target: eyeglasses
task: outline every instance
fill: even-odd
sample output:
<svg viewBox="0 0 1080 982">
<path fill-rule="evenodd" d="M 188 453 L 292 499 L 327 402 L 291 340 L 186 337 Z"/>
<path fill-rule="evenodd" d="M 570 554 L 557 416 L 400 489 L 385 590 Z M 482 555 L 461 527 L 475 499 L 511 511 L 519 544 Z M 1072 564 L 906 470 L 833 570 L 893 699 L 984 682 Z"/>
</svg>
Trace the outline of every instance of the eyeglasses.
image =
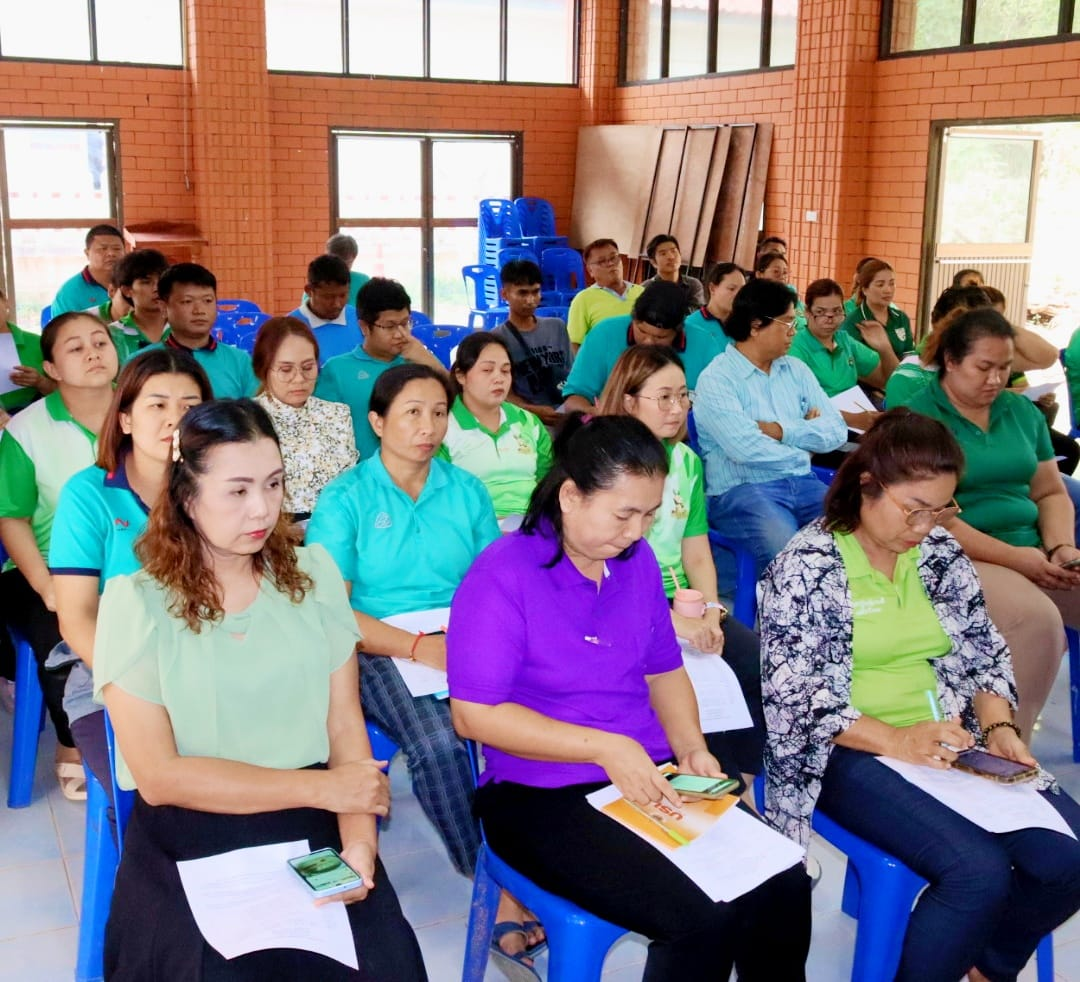
<svg viewBox="0 0 1080 982">
<path fill-rule="evenodd" d="M 764 320 L 782 325 L 786 329 L 790 331 L 795 328 L 796 321 L 795 317 L 791 320 L 786 320 L 778 318 L 769 317 L 765 317 Z"/>
<path fill-rule="evenodd" d="M 961 513 L 962 509 L 953 497 L 950 504 L 938 509 L 921 508 L 915 509 L 909 509 L 894 497 L 880 481 L 876 481 L 887 498 L 904 513 L 906 526 L 913 528 L 929 528 L 949 521 Z"/>
<path fill-rule="evenodd" d="M 283 381 L 288 381 L 294 378 L 297 374 L 306 379 L 316 378 L 318 374 L 318 362 L 313 360 L 304 362 L 298 365 L 291 363 L 285 363 L 274 365 L 271 370 L 275 376 Z"/>
<path fill-rule="evenodd" d="M 600 259 L 591 260 L 587 265 L 591 266 L 612 267 L 621 264 L 621 259 L 620 255 L 616 253 L 616 254 Z"/>
<path fill-rule="evenodd" d="M 413 321 L 411 317 L 403 321 L 395 323 L 380 323 L 376 322 L 373 326 L 382 330 L 390 334 L 399 333 L 410 333 L 413 326 Z"/>
<path fill-rule="evenodd" d="M 820 319 L 835 320 L 841 319 L 844 315 L 844 307 L 837 307 L 828 309 L 816 308 L 811 308 L 810 313 L 815 317 Z"/>
<path fill-rule="evenodd" d="M 649 399 L 656 402 L 660 410 L 665 411 L 669 411 L 677 405 L 681 405 L 692 406 L 694 401 L 694 393 L 685 390 L 678 392 L 665 393 L 655 396 L 651 396 L 638 393 L 637 398 Z"/>
</svg>

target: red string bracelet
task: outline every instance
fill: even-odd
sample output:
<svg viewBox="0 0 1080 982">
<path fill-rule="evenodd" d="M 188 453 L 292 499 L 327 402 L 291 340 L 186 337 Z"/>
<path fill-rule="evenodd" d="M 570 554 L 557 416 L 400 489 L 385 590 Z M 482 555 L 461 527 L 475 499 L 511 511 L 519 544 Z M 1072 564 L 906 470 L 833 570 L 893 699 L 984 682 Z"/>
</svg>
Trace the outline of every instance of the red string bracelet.
<svg viewBox="0 0 1080 982">
<path fill-rule="evenodd" d="M 416 634 L 411 647 L 409 658 L 412 661 L 416 662 L 416 649 L 421 639 L 426 635 L 421 631 Z"/>
</svg>

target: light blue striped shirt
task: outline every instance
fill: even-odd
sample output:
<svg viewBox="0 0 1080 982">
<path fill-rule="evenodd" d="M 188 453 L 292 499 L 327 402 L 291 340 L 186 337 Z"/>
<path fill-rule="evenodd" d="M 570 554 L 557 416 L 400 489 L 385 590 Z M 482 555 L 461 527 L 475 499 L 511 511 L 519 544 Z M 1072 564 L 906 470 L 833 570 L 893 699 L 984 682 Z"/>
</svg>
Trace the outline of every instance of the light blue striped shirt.
<svg viewBox="0 0 1080 982">
<path fill-rule="evenodd" d="M 695 393 L 694 415 L 705 465 L 707 495 L 720 495 L 738 485 L 760 483 L 810 473 L 810 454 L 835 450 L 845 442 L 848 428 L 807 366 L 798 360 L 785 355 L 772 363 L 769 374 L 754 366 L 733 344 L 712 360 L 699 377 Z M 779 422 L 784 434 L 779 442 L 761 432 L 757 422 Z M 820 416 L 811 420 L 804 419 L 811 407 L 819 410 Z"/>
</svg>

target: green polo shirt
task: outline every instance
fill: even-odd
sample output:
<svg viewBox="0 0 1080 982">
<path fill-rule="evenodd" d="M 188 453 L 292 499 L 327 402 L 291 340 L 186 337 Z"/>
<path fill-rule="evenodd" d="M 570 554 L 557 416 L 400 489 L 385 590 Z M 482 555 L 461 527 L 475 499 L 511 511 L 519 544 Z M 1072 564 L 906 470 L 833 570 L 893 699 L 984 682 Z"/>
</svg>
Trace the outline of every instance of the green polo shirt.
<svg viewBox="0 0 1080 982">
<path fill-rule="evenodd" d="M 724 330 L 722 322 L 711 314 L 706 307 L 702 307 L 688 315 L 684 322 L 684 327 L 692 325 L 701 328 L 716 340 L 721 352 L 728 346 L 731 340 Z"/>
<path fill-rule="evenodd" d="M 118 352 L 121 365 L 140 351 L 154 343 L 142 332 L 135 321 L 133 313 L 129 313 L 122 318 L 109 326 L 109 331 Z"/>
<path fill-rule="evenodd" d="M 602 321 L 592 330 L 579 350 L 563 390 L 563 396 L 578 395 L 592 403 L 599 397 L 619 356 L 634 344 L 631 329 L 631 316 L 627 314 Z M 674 349 L 683 362 L 688 388 L 693 390 L 700 374 L 721 349 L 716 340 L 702 328 L 692 325 L 683 327 L 683 347 Z"/>
<path fill-rule="evenodd" d="M 593 328 L 605 319 L 630 313 L 637 298 L 643 291 L 643 286 L 639 284 L 627 284 L 625 293 L 621 298 L 608 289 L 594 284 L 575 295 L 568 310 L 567 319 L 567 329 L 571 342 L 581 345 Z"/>
<path fill-rule="evenodd" d="M 32 368 L 43 374 L 43 361 L 39 334 L 27 331 L 8 321 L 7 328 L 12 337 L 20 365 Z M 31 387 L 21 387 L 0 395 L 0 407 L 8 411 L 21 408 L 28 405 L 39 397 L 38 389 Z"/>
<path fill-rule="evenodd" d="M 1080 425 L 1080 328 L 1073 334 L 1065 351 L 1064 360 L 1064 365 L 1071 403 L 1074 410 L 1074 417 L 1070 422 L 1073 427 Z"/>
<path fill-rule="evenodd" d="M 664 483 L 662 502 L 646 535 L 646 539 L 660 564 L 665 591 L 670 599 L 678 588 L 685 588 L 689 586 L 682 558 L 683 539 L 709 534 L 704 489 L 703 467 L 700 457 L 684 443 L 665 442 L 669 465 L 669 471 Z M 678 583 L 672 581 L 673 570 Z"/>
<path fill-rule="evenodd" d="M 254 396 L 260 385 L 253 372 L 251 358 L 245 351 L 211 337 L 206 345 L 197 349 L 191 349 L 172 339 L 170 331 L 167 327 L 161 342 L 145 346 L 129 355 L 127 360 L 139 351 L 151 350 L 169 346 L 189 352 L 205 371 L 209 379 L 214 398 L 235 399 Z"/>
<path fill-rule="evenodd" d="M 929 380 L 937 376 L 937 366 L 924 367 L 915 354 L 904 359 L 891 374 L 885 387 L 885 404 L 887 409 L 910 405 L 912 399 L 924 389 Z"/>
<path fill-rule="evenodd" d="M 825 392 L 830 398 L 857 385 L 859 380 L 875 371 L 880 364 L 880 355 L 868 346 L 855 341 L 849 334 L 838 331 L 834 333 L 835 346 L 830 352 L 805 326 L 797 331 L 788 354 L 807 364 Z"/>
<path fill-rule="evenodd" d="M 897 357 L 901 358 L 915 350 L 915 343 L 908 315 L 890 303 L 887 323 L 884 325 L 886 334 Z M 876 319 L 864 302 L 856 305 L 843 322 L 841 329 L 861 344 L 865 345 L 857 326 L 860 322 Z"/>
<path fill-rule="evenodd" d="M 473 474 L 483 482 L 492 499 L 497 518 L 525 514 L 533 491 L 552 466 L 552 441 L 547 429 L 536 415 L 508 402 L 504 403 L 500 411 L 500 425 L 496 433 L 484 428 L 459 396 L 452 405 L 446 436 L 438 454 L 441 458 Z"/>
<path fill-rule="evenodd" d="M 0 437 L 0 517 L 29 519 L 40 554 L 48 562 L 53 520 L 61 490 L 71 476 L 95 462 L 98 437 L 71 417 L 58 389 L 14 416 Z"/>
<path fill-rule="evenodd" d="M 898 555 L 892 579 L 872 566 L 854 534 L 832 533 L 847 573 L 853 612 L 852 667 L 850 704 L 864 714 L 894 726 L 907 726 L 935 718 L 927 693 L 937 694 L 937 677 L 930 661 L 949 653 L 952 644 L 942 627 L 918 573 L 919 551 L 918 546 Z"/>
<path fill-rule="evenodd" d="M 1001 393 L 991 406 L 989 430 L 985 431 L 965 418 L 952 405 L 936 376 L 909 403 L 909 409 L 940 420 L 954 434 L 964 452 L 965 466 L 955 496 L 963 511 L 962 520 L 983 532 L 1014 546 L 1040 547 L 1041 539 L 1037 524 L 1039 509 L 1030 496 L 1031 481 L 1040 462 L 1054 459 L 1054 453 L 1045 419 L 1035 404 L 1021 395 L 1006 391 Z"/>
<path fill-rule="evenodd" d="M 329 401 L 347 404 L 350 408 L 356 445 L 360 460 L 366 459 L 379 449 L 379 441 L 368 420 L 369 407 L 372 390 L 378 377 L 389 368 L 407 364 L 407 360 L 400 356 L 386 362 L 372 357 L 364 349 L 362 345 L 358 345 L 352 352 L 329 358 L 320 370 L 314 393 L 317 397 Z"/>
</svg>

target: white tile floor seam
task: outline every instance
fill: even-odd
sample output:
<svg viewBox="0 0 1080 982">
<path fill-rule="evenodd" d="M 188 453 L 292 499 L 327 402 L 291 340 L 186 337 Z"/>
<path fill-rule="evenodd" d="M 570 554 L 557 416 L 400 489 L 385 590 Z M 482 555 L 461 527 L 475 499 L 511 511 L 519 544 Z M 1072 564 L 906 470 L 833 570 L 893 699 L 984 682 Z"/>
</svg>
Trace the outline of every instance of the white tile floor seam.
<svg viewBox="0 0 1080 982">
<path fill-rule="evenodd" d="M 50 730 L 41 738 L 33 804 L 28 809 L 10 810 L 0 804 L 0 982 L 71 982 L 74 975 L 83 854 L 83 806 L 66 801 L 55 786 L 51 765 L 54 742 Z M 407 916 L 418 934 L 431 982 L 455 982 L 460 979 L 471 884 L 453 870 L 433 828 L 427 823 L 410 789 L 407 771 L 399 756 L 391 771 L 395 812 L 383 831 L 380 853 Z M 833 847 L 815 840 L 810 849 L 822 864 L 824 878 L 813 894 L 813 937 L 807 972 L 812 982 L 846 982 L 850 974 L 856 923 L 839 910 L 843 876 L 843 858 Z M 1038 756 L 1072 794 L 1080 798 L 1080 766 L 1071 762 L 1068 668 L 1063 665 L 1033 745 Z M 640 982 L 646 951 L 643 939 L 631 935 L 614 946 L 605 963 L 604 982 Z M 1055 934 L 1055 982 L 1080 982 L 1080 915 L 1061 927 Z M 0 712 L 0 770 L 6 795 L 11 736 L 10 718 Z M 1021 974 L 1021 982 L 1035 982 L 1034 965 Z M 489 966 L 487 982 L 502 979 L 501 974 Z M 542 976 L 546 969 L 546 957 L 538 959 Z"/>
</svg>

